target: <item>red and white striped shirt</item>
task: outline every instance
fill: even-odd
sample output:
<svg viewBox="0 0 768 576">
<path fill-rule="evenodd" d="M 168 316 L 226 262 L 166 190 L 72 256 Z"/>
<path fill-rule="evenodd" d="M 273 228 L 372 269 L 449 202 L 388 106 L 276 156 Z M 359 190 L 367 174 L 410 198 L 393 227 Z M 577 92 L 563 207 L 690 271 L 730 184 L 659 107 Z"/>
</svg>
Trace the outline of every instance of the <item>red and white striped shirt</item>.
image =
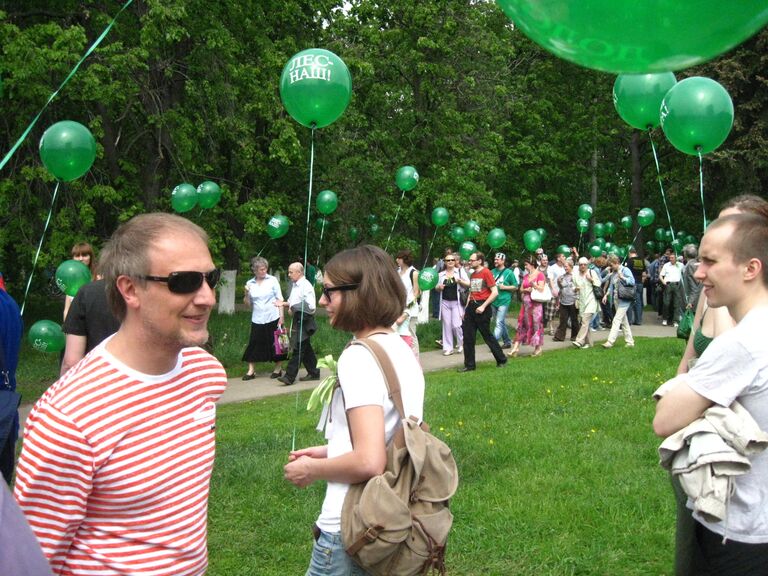
<svg viewBox="0 0 768 576">
<path fill-rule="evenodd" d="M 56 574 L 89 575 L 137 574 L 178 576 L 203 574 L 207 566 L 206 528 L 209 487 L 215 452 L 215 403 L 226 388 L 226 375 L 219 361 L 200 348 L 183 349 L 175 368 L 167 374 L 153 376 L 136 372 L 118 361 L 101 345 L 58 381 L 40 398 L 27 419 L 15 487 L 16 497 Z"/>
</svg>

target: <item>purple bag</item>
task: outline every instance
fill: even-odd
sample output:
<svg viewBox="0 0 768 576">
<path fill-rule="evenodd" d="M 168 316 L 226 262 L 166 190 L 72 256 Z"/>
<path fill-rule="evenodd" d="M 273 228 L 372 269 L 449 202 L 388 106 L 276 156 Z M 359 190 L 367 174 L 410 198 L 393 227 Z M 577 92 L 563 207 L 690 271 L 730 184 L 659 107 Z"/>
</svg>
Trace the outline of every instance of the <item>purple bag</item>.
<svg viewBox="0 0 768 576">
<path fill-rule="evenodd" d="M 274 332 L 274 348 L 276 356 L 283 355 L 288 353 L 289 349 L 289 340 L 285 326 L 279 326 Z"/>
</svg>

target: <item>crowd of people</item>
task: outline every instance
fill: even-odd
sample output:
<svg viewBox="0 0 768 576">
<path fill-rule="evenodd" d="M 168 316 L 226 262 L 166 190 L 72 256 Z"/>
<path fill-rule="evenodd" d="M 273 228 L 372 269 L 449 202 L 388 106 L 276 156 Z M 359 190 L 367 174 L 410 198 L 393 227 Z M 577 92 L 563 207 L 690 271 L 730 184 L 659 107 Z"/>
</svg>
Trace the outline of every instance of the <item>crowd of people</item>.
<svg viewBox="0 0 768 576">
<path fill-rule="evenodd" d="M 220 275 L 209 252 L 207 233 L 186 219 L 170 214 L 146 214 L 132 218 L 116 230 L 97 259 L 89 244 L 88 263 L 95 280 L 81 289 L 69 305 L 64 327 L 68 335 L 61 376 L 36 403 L 25 423 L 23 448 L 15 472 L 14 498 L 0 490 L 0 526 L 14 526 L 14 547 L 0 540 L 0 549 L 24 575 L 109 573 L 204 574 L 207 564 L 206 537 L 207 503 L 214 456 L 215 404 L 227 385 L 223 366 L 208 350 L 208 324 Z M 609 329 L 603 348 L 614 348 L 621 333 L 626 347 L 635 347 L 631 326 L 643 324 L 643 307 L 652 305 L 660 325 L 674 330 L 685 310 L 693 314 L 693 329 L 675 377 L 660 388 L 653 430 L 674 448 L 669 461 L 677 504 L 676 574 L 763 574 L 768 556 L 768 452 L 749 452 L 751 472 L 727 480 L 725 490 L 707 490 L 721 481 L 717 467 L 705 478 L 692 472 L 693 435 L 714 432 L 737 448 L 768 429 L 768 349 L 758 334 L 768 313 L 768 203 L 757 197 L 736 197 L 707 230 L 700 244 L 643 258 L 633 249 L 624 260 L 613 253 L 590 258 L 573 249 L 550 260 L 542 250 L 525 257 L 522 269 L 503 252 L 472 252 L 465 260 L 449 249 L 439 260 L 432 310 L 442 324 L 441 354 L 463 354 L 462 373 L 475 371 L 478 331 L 501 369 L 527 345 L 540 357 L 547 337 L 583 350 L 592 347 L 595 330 Z M 272 366 L 271 376 L 285 385 L 321 378 L 311 339 L 317 329 L 317 305 L 325 307 L 330 327 L 377 343 L 396 368 L 406 413 L 420 419 L 424 410 L 424 383 L 416 325 L 422 298 L 412 253 L 406 249 L 393 256 L 368 245 L 339 252 L 326 263 L 322 273 L 297 261 L 288 264 L 288 298 L 265 258 L 253 257 L 243 300 L 251 309 L 250 336 L 242 359 L 249 366 L 242 380 L 254 380 L 258 362 Z M 327 444 L 292 450 L 284 469 L 285 479 L 300 488 L 324 480 L 327 492 L 314 529 L 315 543 L 307 575 L 366 574 L 346 553 L 340 536 L 341 511 L 348 487 L 383 472 L 387 445 L 400 422 L 377 359 L 363 346 L 346 347 L 337 364 L 338 380 L 322 423 Z M 0 371 L 13 390 L 21 327 L 21 313 L 0 285 Z M 15 429 L 0 450 L 3 477 L 9 485 L 14 471 Z M 514 329 L 507 322 L 514 301 L 520 302 Z M 712 514 L 712 498 L 724 507 L 725 515 Z"/>
</svg>

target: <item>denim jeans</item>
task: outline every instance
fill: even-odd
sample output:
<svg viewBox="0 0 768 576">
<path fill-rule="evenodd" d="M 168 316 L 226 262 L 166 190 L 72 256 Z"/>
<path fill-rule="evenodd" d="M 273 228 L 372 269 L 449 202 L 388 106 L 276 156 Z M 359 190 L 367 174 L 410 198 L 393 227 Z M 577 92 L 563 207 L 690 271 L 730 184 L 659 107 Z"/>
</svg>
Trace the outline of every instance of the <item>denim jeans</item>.
<svg viewBox="0 0 768 576">
<path fill-rule="evenodd" d="M 644 287 L 640 282 L 635 285 L 635 299 L 631 304 L 627 314 L 630 324 L 642 325 L 643 309 L 643 295 Z"/>
<path fill-rule="evenodd" d="M 506 318 L 509 307 L 509 303 L 505 305 L 500 305 L 497 307 L 493 306 L 495 317 L 495 321 L 493 334 L 497 341 L 502 340 L 504 345 L 511 345 L 511 340 L 506 323 Z"/>
<path fill-rule="evenodd" d="M 345 552 L 340 533 L 328 533 L 321 530 L 320 535 L 314 544 L 310 565 L 305 576 L 368 576 L 368 573 L 358 566 Z"/>
</svg>

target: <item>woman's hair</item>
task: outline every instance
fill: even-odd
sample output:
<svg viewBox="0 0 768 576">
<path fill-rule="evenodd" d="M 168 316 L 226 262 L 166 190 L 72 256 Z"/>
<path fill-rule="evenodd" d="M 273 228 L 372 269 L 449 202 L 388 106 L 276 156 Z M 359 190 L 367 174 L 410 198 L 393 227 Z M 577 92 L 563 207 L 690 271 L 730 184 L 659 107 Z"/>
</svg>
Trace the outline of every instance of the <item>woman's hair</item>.
<svg viewBox="0 0 768 576">
<path fill-rule="evenodd" d="M 605 256 L 601 255 L 596 258 L 594 262 L 597 267 L 602 268 L 607 264 L 607 259 Z"/>
<path fill-rule="evenodd" d="M 352 332 L 375 327 L 390 327 L 402 313 L 405 308 L 406 297 L 404 285 L 397 272 L 391 257 L 380 248 L 370 245 L 364 245 L 337 253 L 326 265 L 324 272 L 328 280 L 335 286 L 355 284 L 357 288 L 346 291 L 340 291 L 341 301 L 333 320 L 333 327 L 337 329 Z"/>
<path fill-rule="evenodd" d="M 740 195 L 730 199 L 721 207 L 721 211 L 728 209 L 735 209 L 745 213 L 751 213 L 756 214 L 765 218 L 768 218 L 768 201 L 756 195 Z"/>
<path fill-rule="evenodd" d="M 528 264 L 535 268 L 538 268 L 539 263 L 533 255 L 527 255 L 524 260 L 524 264 Z"/>
<path fill-rule="evenodd" d="M 404 249 L 397 252 L 396 257 L 402 259 L 405 266 L 410 267 L 413 262 L 413 258 L 411 250 Z"/>
<path fill-rule="evenodd" d="M 269 264 L 267 259 L 260 256 L 256 256 L 250 259 L 250 265 L 251 269 L 259 267 L 263 267 L 269 270 Z"/>
<path fill-rule="evenodd" d="M 79 256 L 90 256 L 88 267 L 93 275 L 95 268 L 96 264 L 96 260 L 93 248 L 89 243 L 85 242 L 79 242 L 72 247 L 71 254 L 72 257 Z"/>
<path fill-rule="evenodd" d="M 609 254 L 607 260 L 609 264 L 616 264 L 620 263 L 620 258 L 615 254 Z"/>
</svg>

